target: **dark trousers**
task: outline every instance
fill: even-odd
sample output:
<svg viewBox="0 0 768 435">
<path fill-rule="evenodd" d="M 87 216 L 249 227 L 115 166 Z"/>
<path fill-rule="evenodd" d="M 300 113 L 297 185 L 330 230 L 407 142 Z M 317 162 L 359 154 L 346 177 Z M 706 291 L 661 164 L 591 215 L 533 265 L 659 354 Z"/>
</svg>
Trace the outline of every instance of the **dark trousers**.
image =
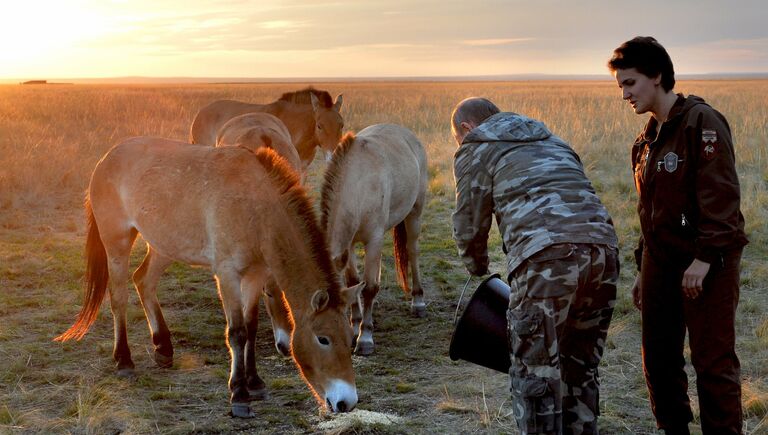
<svg viewBox="0 0 768 435">
<path fill-rule="evenodd" d="M 692 364 L 696 373 L 696 384 L 699 400 L 703 434 L 740 434 L 742 430 L 740 364 L 735 351 L 735 316 L 739 295 L 739 268 L 741 249 L 724 256 L 720 264 L 711 264 L 703 285 L 703 292 L 694 300 L 683 297 L 681 285 L 683 273 L 690 264 L 676 264 L 656 262 L 646 250 L 643 254 L 641 273 L 642 291 L 642 343 L 644 372 L 650 396 L 651 405 L 659 428 L 670 429 L 686 425 L 692 419 L 683 351 L 685 335 L 688 330 Z"/>
</svg>

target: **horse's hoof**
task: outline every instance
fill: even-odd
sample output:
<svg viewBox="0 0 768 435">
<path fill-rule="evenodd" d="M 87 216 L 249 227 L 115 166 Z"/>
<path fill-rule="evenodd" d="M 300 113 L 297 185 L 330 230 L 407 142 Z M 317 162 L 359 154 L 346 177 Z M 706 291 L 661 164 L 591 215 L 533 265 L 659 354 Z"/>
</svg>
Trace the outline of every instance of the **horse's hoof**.
<svg viewBox="0 0 768 435">
<path fill-rule="evenodd" d="M 173 365 L 173 356 L 167 356 L 155 351 L 154 354 L 154 360 L 158 366 L 158 367 L 163 368 L 171 368 Z"/>
<path fill-rule="evenodd" d="M 255 416 L 250 407 L 248 403 L 234 402 L 231 406 L 231 413 L 232 417 L 241 418 L 254 418 Z"/>
<path fill-rule="evenodd" d="M 266 387 L 263 387 L 259 389 L 254 389 L 248 388 L 249 396 L 249 400 L 256 401 L 260 401 L 268 399 L 270 397 L 270 393 Z"/>
<path fill-rule="evenodd" d="M 363 356 L 368 356 L 374 353 L 374 342 L 368 342 L 358 341 L 354 352 L 356 355 Z"/>
<path fill-rule="evenodd" d="M 248 378 L 250 378 L 247 385 L 247 390 L 249 394 L 249 400 L 264 400 L 269 397 L 269 393 L 267 389 L 266 385 L 262 379 L 257 375 L 253 376 Z"/>
<path fill-rule="evenodd" d="M 418 318 L 424 318 L 427 316 L 426 309 L 426 305 L 422 303 L 420 304 L 414 304 L 411 306 L 411 310 L 412 314 L 416 316 Z"/>
<path fill-rule="evenodd" d="M 133 368 L 121 368 L 123 369 L 118 369 L 116 373 L 117 377 L 125 379 L 134 379 L 137 377 L 135 372 Z"/>
</svg>

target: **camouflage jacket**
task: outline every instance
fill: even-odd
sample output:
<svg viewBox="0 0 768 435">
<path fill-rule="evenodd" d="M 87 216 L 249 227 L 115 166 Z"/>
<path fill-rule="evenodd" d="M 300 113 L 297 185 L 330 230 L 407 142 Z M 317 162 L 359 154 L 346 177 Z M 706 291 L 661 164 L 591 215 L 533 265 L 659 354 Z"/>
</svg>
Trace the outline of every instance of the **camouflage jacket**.
<svg viewBox="0 0 768 435">
<path fill-rule="evenodd" d="M 579 157 L 564 141 L 551 133 L 542 122 L 512 113 L 499 113 L 489 118 L 468 134 L 454 156 L 454 175 L 456 183 L 456 208 L 453 214 L 453 234 L 460 255 L 468 271 L 476 276 L 488 273 L 487 239 L 494 213 L 503 241 L 503 249 L 507 256 L 508 273 L 514 271 L 524 260 L 548 246 L 559 243 L 587 243 L 617 246 L 617 239 L 611 219 L 584 173 Z"/>
</svg>

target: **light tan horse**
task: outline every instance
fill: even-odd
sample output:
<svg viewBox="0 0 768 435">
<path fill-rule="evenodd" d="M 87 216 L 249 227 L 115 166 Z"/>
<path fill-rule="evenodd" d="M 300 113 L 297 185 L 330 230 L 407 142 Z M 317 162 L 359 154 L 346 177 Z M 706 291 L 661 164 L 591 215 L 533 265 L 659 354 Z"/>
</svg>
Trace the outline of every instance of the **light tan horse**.
<svg viewBox="0 0 768 435">
<path fill-rule="evenodd" d="M 290 133 L 284 123 L 278 118 L 268 113 L 261 112 L 257 113 L 249 113 L 237 116 L 229 120 L 218 130 L 215 146 L 241 146 L 255 152 L 260 147 L 268 147 L 274 149 L 277 154 L 284 158 L 297 173 L 302 174 L 302 164 L 296 148 L 292 145 Z"/>
<path fill-rule="evenodd" d="M 259 147 L 269 147 L 286 160 L 297 173 L 303 183 L 304 175 L 301 161 L 297 151 L 291 141 L 290 133 L 280 119 L 266 112 L 256 112 L 237 116 L 229 120 L 219 129 L 216 141 L 216 146 L 241 146 L 255 152 Z M 276 348 L 281 355 L 290 357 L 290 332 L 292 328 L 287 311 L 284 306 L 280 291 L 276 286 L 274 279 L 268 279 L 267 284 L 265 305 L 271 321 Z"/>
<path fill-rule="evenodd" d="M 404 290 L 412 295 L 411 312 L 422 318 L 426 313 L 418 265 L 420 220 L 425 201 L 427 182 L 427 164 L 425 151 L 421 143 L 408 129 L 393 124 L 377 124 L 365 128 L 356 135 L 347 134 L 335 152 L 326 172 L 321 196 L 322 224 L 327 233 L 331 255 L 340 271 L 344 269 L 348 286 L 359 281 L 355 263 L 354 244 L 361 241 L 365 249 L 364 275 L 365 285 L 362 295 L 362 307 L 352 305 L 352 325 L 357 334 L 355 354 L 369 355 L 374 351 L 372 309 L 374 299 L 379 290 L 382 246 L 385 232 L 392 228 L 398 279 Z M 408 285 L 409 262 L 413 286 Z"/>
<path fill-rule="evenodd" d="M 309 88 L 283 94 L 278 100 L 268 104 L 253 104 L 231 100 L 221 100 L 215 101 L 204 107 L 197 114 L 190 129 L 190 142 L 199 144 L 214 145 L 219 129 L 229 120 L 238 115 L 255 112 L 266 112 L 279 118 L 289 130 L 292 141 L 302 161 L 302 166 L 305 171 L 314 158 L 316 147 L 320 147 L 328 153 L 332 153 L 340 139 L 344 123 L 340 111 L 343 100 L 340 93 L 334 102 L 329 92 Z"/>
<path fill-rule="evenodd" d="M 350 351 L 352 340 L 346 313 L 347 305 L 356 298 L 360 288 L 342 288 L 329 256 L 324 235 L 318 224 L 308 195 L 284 160 L 267 147 L 254 153 L 241 147 L 212 148 L 159 138 L 139 137 L 125 141 L 111 149 L 96 166 L 92 175 L 86 205 L 89 228 L 86 247 L 87 266 L 84 304 L 74 324 L 56 340 L 81 339 L 95 320 L 108 287 L 114 323 L 115 343 L 113 354 L 119 375 L 132 375 L 134 367 L 127 339 L 126 320 L 130 251 L 139 232 L 147 243 L 147 256 L 132 276 L 149 324 L 157 364 L 166 368 L 172 364 L 173 350 L 170 337 L 155 291 L 161 274 L 174 260 L 212 268 L 227 321 L 226 336 L 231 358 L 230 387 L 233 416 L 253 417 L 248 401 L 264 397 L 266 388 L 256 369 L 254 343 L 258 317 L 258 301 L 269 271 L 280 286 L 294 325 L 291 342 L 293 359 L 316 399 L 334 411 L 350 411 L 358 402 Z"/>
</svg>

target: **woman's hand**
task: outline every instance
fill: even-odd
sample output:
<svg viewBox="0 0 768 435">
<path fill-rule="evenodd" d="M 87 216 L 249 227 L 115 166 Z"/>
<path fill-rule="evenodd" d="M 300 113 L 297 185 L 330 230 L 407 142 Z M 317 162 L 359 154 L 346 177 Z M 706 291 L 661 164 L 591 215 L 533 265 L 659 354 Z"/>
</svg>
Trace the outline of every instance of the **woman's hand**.
<svg viewBox="0 0 768 435">
<path fill-rule="evenodd" d="M 638 273 L 636 276 L 632 289 L 632 295 L 633 303 L 638 310 L 642 310 L 642 291 L 640 274 Z"/>
<path fill-rule="evenodd" d="M 683 276 L 682 285 L 683 294 L 690 299 L 694 299 L 701 294 L 703 287 L 703 282 L 710 268 L 710 264 L 697 259 L 694 259 L 690 266 L 685 271 Z"/>
</svg>

